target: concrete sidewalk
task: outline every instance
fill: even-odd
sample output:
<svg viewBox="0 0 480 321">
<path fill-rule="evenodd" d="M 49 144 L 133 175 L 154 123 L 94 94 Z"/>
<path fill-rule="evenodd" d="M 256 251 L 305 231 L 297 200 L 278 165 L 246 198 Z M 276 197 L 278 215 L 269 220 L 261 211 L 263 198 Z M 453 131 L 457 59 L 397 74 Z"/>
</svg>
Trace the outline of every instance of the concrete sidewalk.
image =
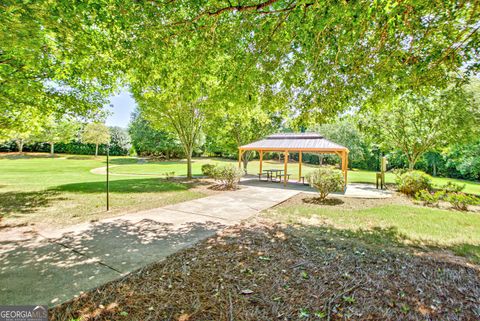
<svg viewBox="0 0 480 321">
<path fill-rule="evenodd" d="M 233 225 L 283 201 L 300 192 L 296 190 L 278 188 L 274 189 L 260 186 L 243 186 L 240 190 L 221 193 L 207 197 L 146 211 L 128 214 L 91 223 L 80 224 L 59 230 L 40 230 L 38 234 L 15 240 L 0 241 L 0 305 L 43 304 L 54 305 L 65 301 L 84 291 L 98 286 L 165 257 L 212 235 L 221 229 Z"/>
</svg>

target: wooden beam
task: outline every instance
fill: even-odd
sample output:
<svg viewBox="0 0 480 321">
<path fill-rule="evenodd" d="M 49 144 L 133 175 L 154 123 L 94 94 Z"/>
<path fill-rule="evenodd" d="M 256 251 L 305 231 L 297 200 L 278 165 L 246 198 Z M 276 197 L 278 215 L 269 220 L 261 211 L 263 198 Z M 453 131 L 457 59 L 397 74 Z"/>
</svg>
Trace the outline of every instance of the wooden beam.
<svg viewBox="0 0 480 321">
<path fill-rule="evenodd" d="M 243 150 L 241 149 L 239 149 L 238 160 L 238 167 L 241 168 L 241 160 L 243 152 Z"/>
<path fill-rule="evenodd" d="M 348 151 L 347 153 L 346 151 L 342 153 L 342 169 L 344 177 L 344 191 L 346 190 L 347 186 L 348 164 Z"/>
<path fill-rule="evenodd" d="M 298 151 L 307 152 L 327 153 L 332 154 L 339 153 L 347 150 L 345 149 L 334 149 L 336 148 L 328 149 L 308 148 L 301 148 L 299 149 L 287 149 L 287 151 L 292 152 L 300 152 Z M 284 152 L 285 150 L 286 149 L 278 148 L 261 148 L 264 152 Z M 260 148 L 249 147 L 248 147 L 241 149 L 245 151 L 250 150 L 260 150 Z"/>
<path fill-rule="evenodd" d="M 285 150 L 284 153 L 284 186 L 286 186 L 287 182 L 287 175 L 288 159 L 288 155 L 289 155 L 287 150 Z"/>
<path fill-rule="evenodd" d="M 263 154 L 263 150 L 260 150 L 260 158 L 259 171 L 260 176 L 263 172 L 262 170 Z"/>
<path fill-rule="evenodd" d="M 302 153 L 300 150 L 299 155 L 299 169 L 298 182 L 302 181 L 301 180 L 302 172 Z"/>
</svg>

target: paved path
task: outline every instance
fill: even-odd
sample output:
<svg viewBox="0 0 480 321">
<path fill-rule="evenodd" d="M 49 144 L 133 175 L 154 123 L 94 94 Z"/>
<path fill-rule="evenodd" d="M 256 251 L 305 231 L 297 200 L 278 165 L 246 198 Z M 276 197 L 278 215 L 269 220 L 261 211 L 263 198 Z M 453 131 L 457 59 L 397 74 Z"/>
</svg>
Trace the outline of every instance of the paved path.
<svg viewBox="0 0 480 321">
<path fill-rule="evenodd" d="M 395 193 L 393 191 L 376 189 L 375 184 L 357 183 L 349 183 L 345 192 L 333 193 L 330 195 L 337 197 L 357 198 L 372 199 L 379 199 L 392 197 Z M 301 184 L 291 179 L 285 188 L 282 183 L 266 181 L 259 181 L 258 177 L 250 176 L 249 177 L 242 179 L 242 183 L 247 186 L 253 186 L 278 190 L 286 190 L 284 189 L 306 193 L 318 193 L 314 189 L 307 185 Z"/>
<path fill-rule="evenodd" d="M 60 230 L 41 230 L 35 235 L 28 234 L 15 239 L 6 239 L 9 235 L 0 235 L 0 304 L 43 304 L 54 305 L 65 301 L 84 291 L 98 286 L 165 257 L 212 235 L 222 228 L 236 224 L 254 215 L 260 211 L 273 206 L 300 192 L 299 190 L 276 188 L 273 192 L 271 188 L 259 186 L 244 186 L 240 190 L 216 194 L 211 196 L 151 210 L 128 214 L 91 223 L 80 224 Z"/>
</svg>

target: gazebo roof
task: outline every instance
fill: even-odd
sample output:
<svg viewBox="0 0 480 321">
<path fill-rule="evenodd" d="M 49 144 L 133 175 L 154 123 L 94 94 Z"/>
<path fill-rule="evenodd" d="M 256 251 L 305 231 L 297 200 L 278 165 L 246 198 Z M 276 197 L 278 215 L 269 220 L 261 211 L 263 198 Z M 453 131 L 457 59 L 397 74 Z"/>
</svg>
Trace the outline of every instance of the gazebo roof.
<svg viewBox="0 0 480 321">
<path fill-rule="evenodd" d="M 245 145 L 239 147 L 239 149 L 246 150 L 285 151 L 283 150 L 297 151 L 315 151 L 319 152 L 323 151 L 327 152 L 348 151 L 346 147 L 335 143 L 325 138 L 321 135 L 317 133 L 277 133 L 269 136 L 261 140 Z"/>
</svg>

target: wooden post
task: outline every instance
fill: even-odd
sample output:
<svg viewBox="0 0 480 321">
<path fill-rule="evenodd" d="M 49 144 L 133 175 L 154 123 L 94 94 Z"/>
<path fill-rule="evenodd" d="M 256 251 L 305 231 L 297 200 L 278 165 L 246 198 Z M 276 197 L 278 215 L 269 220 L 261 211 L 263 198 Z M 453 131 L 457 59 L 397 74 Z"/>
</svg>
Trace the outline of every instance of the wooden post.
<svg viewBox="0 0 480 321">
<path fill-rule="evenodd" d="M 288 153 L 287 149 L 284 153 L 284 186 L 286 186 L 287 182 L 287 171 L 288 157 Z"/>
<path fill-rule="evenodd" d="M 260 156 L 259 162 L 260 160 L 259 167 L 259 174 L 261 175 L 263 173 L 262 168 L 263 156 L 263 152 L 264 151 L 260 150 L 260 154 L 259 158 Z"/>
<path fill-rule="evenodd" d="M 302 172 L 302 153 L 300 150 L 299 155 L 299 173 L 298 182 L 302 181 L 301 180 Z"/>
<path fill-rule="evenodd" d="M 241 160 L 243 152 L 240 148 L 239 150 L 238 163 L 238 167 L 241 168 Z"/>
<path fill-rule="evenodd" d="M 387 167 L 387 161 L 386 157 L 382 157 L 381 162 L 381 187 L 382 191 L 384 189 L 385 181 L 385 174 Z"/>
<path fill-rule="evenodd" d="M 344 190 L 346 190 L 348 182 L 348 151 L 344 151 L 346 152 L 343 152 L 343 159 L 342 163 L 344 163 L 343 169 L 344 171 Z"/>
</svg>

